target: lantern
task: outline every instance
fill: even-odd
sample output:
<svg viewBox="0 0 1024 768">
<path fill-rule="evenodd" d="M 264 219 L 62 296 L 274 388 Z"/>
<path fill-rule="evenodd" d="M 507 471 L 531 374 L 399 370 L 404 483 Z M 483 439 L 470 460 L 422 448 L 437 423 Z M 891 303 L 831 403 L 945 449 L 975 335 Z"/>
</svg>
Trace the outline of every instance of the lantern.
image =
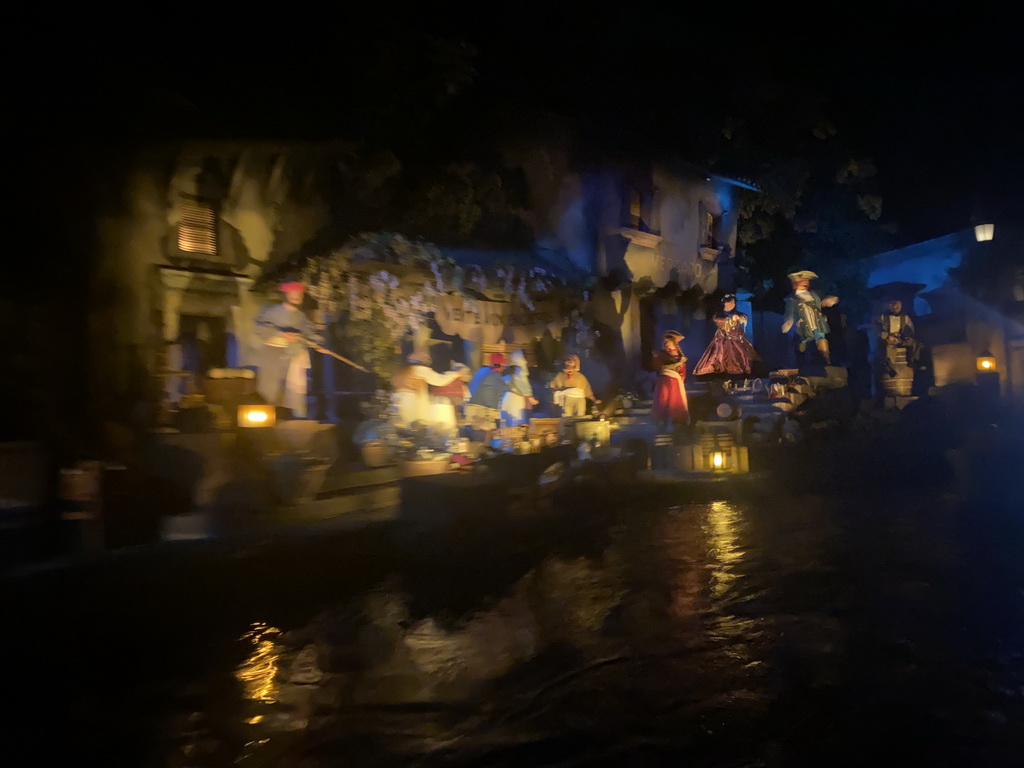
<svg viewBox="0 0 1024 768">
<path fill-rule="evenodd" d="M 974 227 L 975 236 L 977 242 L 992 241 L 994 234 L 994 224 L 990 223 L 986 224 L 979 224 Z"/>
<path fill-rule="evenodd" d="M 977 358 L 976 365 L 978 372 L 985 373 L 990 373 L 997 372 L 997 365 L 995 357 L 988 350 L 984 350 Z"/>
<path fill-rule="evenodd" d="M 721 446 L 716 438 L 710 450 L 707 455 L 707 467 L 710 471 L 717 472 L 728 471 L 728 452 Z"/>
<path fill-rule="evenodd" d="M 275 426 L 276 420 L 276 408 L 272 405 L 250 405 L 238 405 L 237 420 L 238 426 L 245 428 L 262 428 Z"/>
</svg>

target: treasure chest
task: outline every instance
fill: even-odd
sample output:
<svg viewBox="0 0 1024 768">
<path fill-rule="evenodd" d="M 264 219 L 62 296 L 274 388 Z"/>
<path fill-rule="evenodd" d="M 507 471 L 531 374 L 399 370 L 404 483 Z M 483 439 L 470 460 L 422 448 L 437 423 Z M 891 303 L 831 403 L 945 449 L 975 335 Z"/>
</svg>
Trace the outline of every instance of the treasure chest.
<svg viewBox="0 0 1024 768">
<path fill-rule="evenodd" d="M 529 423 L 528 434 L 529 437 L 542 437 L 547 433 L 560 434 L 562 418 L 531 418 Z"/>
</svg>

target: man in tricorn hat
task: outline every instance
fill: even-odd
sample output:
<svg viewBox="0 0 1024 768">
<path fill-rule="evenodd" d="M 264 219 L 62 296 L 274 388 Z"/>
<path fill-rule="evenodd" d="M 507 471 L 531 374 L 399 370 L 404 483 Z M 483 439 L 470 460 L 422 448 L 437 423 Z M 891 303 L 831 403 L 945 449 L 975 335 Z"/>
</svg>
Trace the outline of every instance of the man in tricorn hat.
<svg viewBox="0 0 1024 768">
<path fill-rule="evenodd" d="M 821 354 L 826 365 L 831 365 L 829 345 L 826 337 L 830 330 L 828 323 L 822 311 L 822 307 L 830 307 L 838 304 L 838 297 L 830 296 L 823 299 L 815 292 L 810 290 L 810 281 L 819 277 L 813 272 L 808 270 L 801 270 L 788 275 L 794 291 L 786 298 L 786 311 L 781 331 L 785 334 L 795 327 L 799 342 L 798 350 L 803 355 L 808 344 L 812 342 Z"/>
<path fill-rule="evenodd" d="M 279 289 L 285 300 L 265 307 L 255 320 L 255 335 L 262 342 L 257 356 L 258 363 L 257 392 L 270 404 L 289 408 L 295 417 L 305 418 L 307 410 L 307 378 L 310 365 L 309 348 L 320 352 L 322 340 L 316 332 L 313 324 L 301 309 L 305 294 L 305 286 L 297 281 L 280 284 Z"/>
</svg>

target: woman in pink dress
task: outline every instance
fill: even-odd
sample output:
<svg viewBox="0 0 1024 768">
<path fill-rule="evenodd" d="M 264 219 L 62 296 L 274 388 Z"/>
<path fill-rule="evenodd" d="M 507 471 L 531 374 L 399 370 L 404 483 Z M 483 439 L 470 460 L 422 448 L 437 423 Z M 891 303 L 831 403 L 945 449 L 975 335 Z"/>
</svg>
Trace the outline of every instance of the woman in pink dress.
<svg viewBox="0 0 1024 768">
<path fill-rule="evenodd" d="M 657 421 L 667 425 L 675 420 L 689 424 L 688 401 L 684 384 L 686 373 L 686 359 L 678 344 L 684 337 L 680 332 L 668 330 L 663 336 L 663 348 L 654 354 L 654 365 L 658 375 L 655 386 L 652 408 L 652 415 Z"/>
<path fill-rule="evenodd" d="M 761 359 L 745 335 L 745 330 L 748 320 L 747 315 L 736 311 L 735 295 L 727 294 L 723 297 L 724 307 L 712 317 L 717 329 L 711 342 L 694 369 L 694 375 L 721 374 L 735 376 L 750 376 L 753 362 Z"/>
</svg>

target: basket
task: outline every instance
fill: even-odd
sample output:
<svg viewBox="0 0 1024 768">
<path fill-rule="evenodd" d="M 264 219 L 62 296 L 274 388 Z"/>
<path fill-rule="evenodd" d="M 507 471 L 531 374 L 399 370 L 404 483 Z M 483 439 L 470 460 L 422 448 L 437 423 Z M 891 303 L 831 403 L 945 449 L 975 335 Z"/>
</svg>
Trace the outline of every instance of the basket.
<svg viewBox="0 0 1024 768">
<path fill-rule="evenodd" d="M 393 463 L 390 449 L 385 443 L 378 441 L 370 441 L 363 444 L 361 451 L 363 462 L 367 467 L 372 468 L 386 466 Z"/>
</svg>

